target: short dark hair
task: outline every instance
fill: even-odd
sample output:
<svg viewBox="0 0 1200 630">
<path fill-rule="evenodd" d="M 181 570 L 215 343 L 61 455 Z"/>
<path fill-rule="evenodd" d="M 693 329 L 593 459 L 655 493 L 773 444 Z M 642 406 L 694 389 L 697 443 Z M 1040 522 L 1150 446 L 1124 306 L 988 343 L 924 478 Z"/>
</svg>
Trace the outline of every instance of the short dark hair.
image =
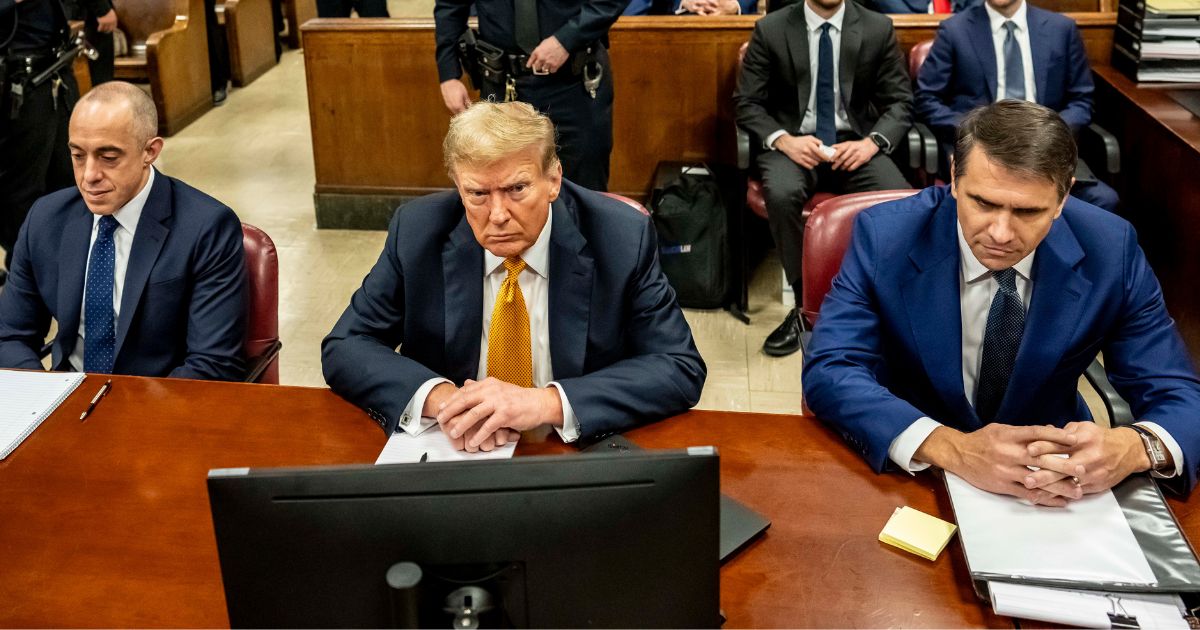
<svg viewBox="0 0 1200 630">
<path fill-rule="evenodd" d="M 1071 131 L 1059 115 L 1051 109 L 1032 102 L 1016 100 L 1004 100 L 971 110 L 967 113 L 958 127 L 954 155 L 954 177 L 959 178 L 964 176 L 968 155 L 977 147 L 991 160 L 1008 169 L 1047 180 L 1055 185 L 1061 200 L 1068 192 L 1076 168 L 1077 147 Z"/>
</svg>

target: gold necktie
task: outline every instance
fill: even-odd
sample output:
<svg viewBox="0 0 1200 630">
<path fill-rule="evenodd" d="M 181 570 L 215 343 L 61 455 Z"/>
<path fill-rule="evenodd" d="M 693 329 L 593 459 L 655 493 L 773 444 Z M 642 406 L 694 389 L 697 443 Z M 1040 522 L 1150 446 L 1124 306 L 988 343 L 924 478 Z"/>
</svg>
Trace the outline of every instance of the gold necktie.
<svg viewBox="0 0 1200 630">
<path fill-rule="evenodd" d="M 529 315 L 517 278 L 527 265 L 520 257 L 510 257 L 503 262 L 508 273 L 497 294 L 489 330 L 487 375 L 521 387 L 533 387 Z"/>
</svg>

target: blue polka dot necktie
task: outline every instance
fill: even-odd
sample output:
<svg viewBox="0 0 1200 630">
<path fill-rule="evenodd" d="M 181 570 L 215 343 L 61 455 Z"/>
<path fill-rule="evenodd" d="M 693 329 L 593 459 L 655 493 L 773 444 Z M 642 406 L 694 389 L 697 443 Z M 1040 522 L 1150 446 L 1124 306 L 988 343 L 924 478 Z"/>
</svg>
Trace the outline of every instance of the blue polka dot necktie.
<svg viewBox="0 0 1200 630">
<path fill-rule="evenodd" d="M 115 249 L 113 234 L 119 223 L 111 216 L 104 216 L 99 219 L 98 234 L 91 251 L 85 288 L 85 328 L 84 371 L 94 373 L 112 373 L 115 356 L 115 314 L 113 305 L 114 287 Z"/>
<path fill-rule="evenodd" d="M 991 273 L 1000 286 L 990 306 L 982 350 L 982 360 L 975 407 L 978 415 L 985 423 L 993 421 L 1007 389 L 1023 333 L 1025 314 L 1023 302 L 1016 290 L 1016 271 L 1011 268 Z"/>
<path fill-rule="evenodd" d="M 1023 55 L 1015 34 L 1016 25 L 1013 21 L 1009 20 L 1003 23 L 1007 31 L 1003 44 L 1003 51 L 1005 66 L 1005 99 L 1025 100 L 1025 83 Z"/>
<path fill-rule="evenodd" d="M 821 25 L 821 31 L 818 44 L 818 71 L 816 93 L 816 125 L 815 136 L 828 147 L 836 143 L 834 69 L 832 39 L 829 33 L 832 24 L 827 22 Z"/>
</svg>

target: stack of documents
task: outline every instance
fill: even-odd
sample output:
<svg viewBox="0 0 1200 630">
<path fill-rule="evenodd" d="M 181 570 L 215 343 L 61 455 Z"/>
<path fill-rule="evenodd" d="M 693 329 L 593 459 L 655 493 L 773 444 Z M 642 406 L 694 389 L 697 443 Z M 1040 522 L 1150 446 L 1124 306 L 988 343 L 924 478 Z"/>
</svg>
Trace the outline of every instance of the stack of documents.
<svg viewBox="0 0 1200 630">
<path fill-rule="evenodd" d="M 74 391 L 85 378 L 84 373 L 55 373 L 0 370 L 0 440 L 0 460 L 4 459 L 15 449 Z"/>
<path fill-rule="evenodd" d="M 990 593 L 995 614 L 1084 627 L 1118 627 L 1119 621 L 1145 629 L 1186 629 L 1190 626 L 1184 619 L 1186 610 L 1180 596 L 1176 594 L 1116 593 L 1050 588 L 1000 582 L 989 582 Z"/>
<path fill-rule="evenodd" d="M 934 561 L 945 547 L 956 530 L 956 525 L 906 506 L 896 509 L 879 536 L 880 541 Z"/>
<path fill-rule="evenodd" d="M 397 430 L 389 439 L 375 464 L 410 463 L 444 461 L 459 461 L 475 459 L 502 459 L 511 458 L 515 452 L 516 442 L 510 442 L 506 445 L 487 452 L 482 451 L 471 453 L 455 449 L 450 440 L 441 430 L 439 425 L 435 424 L 415 437 L 401 430 Z"/>
<path fill-rule="evenodd" d="M 1120 0 L 1118 8 L 1118 26 L 1114 33 L 1113 64 L 1140 81 L 1183 82 L 1200 82 L 1200 44 L 1196 43 L 1200 35 L 1200 0 Z"/>
</svg>

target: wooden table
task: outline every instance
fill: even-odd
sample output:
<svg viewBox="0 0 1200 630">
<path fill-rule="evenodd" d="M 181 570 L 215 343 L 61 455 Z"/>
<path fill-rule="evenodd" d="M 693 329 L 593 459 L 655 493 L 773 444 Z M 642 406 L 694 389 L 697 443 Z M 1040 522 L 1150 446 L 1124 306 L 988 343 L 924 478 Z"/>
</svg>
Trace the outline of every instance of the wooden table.
<svg viewBox="0 0 1200 630">
<path fill-rule="evenodd" d="M 77 419 L 102 381 L 92 376 L 0 466 L 0 627 L 147 627 L 164 626 L 215 627 L 228 625 L 205 481 L 209 468 L 372 463 L 385 442 L 384 434 L 360 411 L 325 389 L 115 377 L 113 389 L 83 424 Z M 731 627 L 950 627 L 1010 625 L 976 601 L 957 542 L 934 563 L 878 543 L 877 535 L 895 507 L 905 504 L 948 519 L 949 505 L 932 476 L 874 475 L 850 449 L 815 420 L 796 416 L 694 411 L 629 433 L 633 440 L 651 449 L 711 444 L 720 448 L 723 491 L 768 516 L 773 523 L 767 534 L 721 568 L 721 603 Z M 569 448 L 554 440 L 540 445 L 521 444 L 517 454 L 570 452 Z M 1180 514 L 1189 531 L 1196 531 L 1200 517 L 1184 507 Z"/>
</svg>

